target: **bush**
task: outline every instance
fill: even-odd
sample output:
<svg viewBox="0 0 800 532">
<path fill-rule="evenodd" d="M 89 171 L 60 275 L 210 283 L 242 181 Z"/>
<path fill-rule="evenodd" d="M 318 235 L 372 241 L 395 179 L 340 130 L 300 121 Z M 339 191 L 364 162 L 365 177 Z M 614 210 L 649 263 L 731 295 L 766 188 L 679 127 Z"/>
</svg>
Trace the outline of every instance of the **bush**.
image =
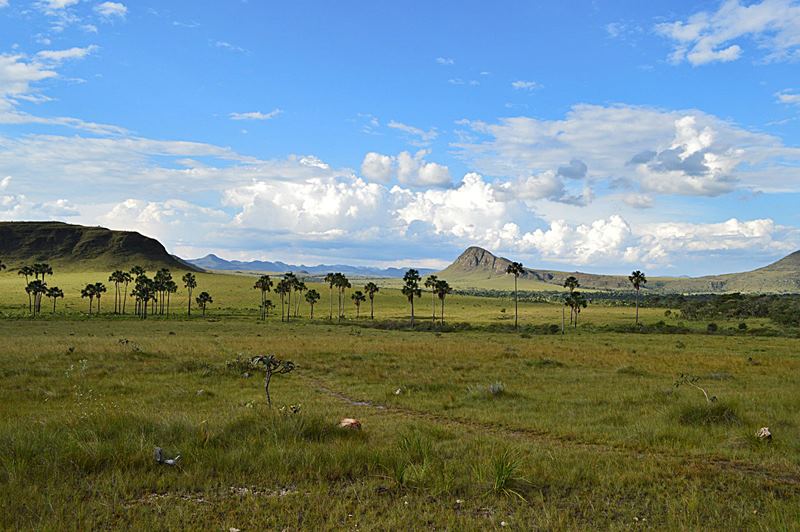
<svg viewBox="0 0 800 532">
<path fill-rule="evenodd" d="M 746 323 L 745 322 L 741 322 L 740 324 L 739 322 L 738 329 L 741 331 L 746 331 L 748 327 Z"/>
<path fill-rule="evenodd" d="M 680 422 L 685 425 L 728 425 L 739 424 L 741 420 L 734 407 L 730 405 L 717 401 L 716 402 L 698 405 L 693 404 L 681 406 L 678 412 L 678 418 Z"/>
<path fill-rule="evenodd" d="M 531 367 L 544 368 L 551 368 L 564 367 L 564 364 L 559 361 L 552 359 L 547 358 L 543 358 L 535 361 L 530 360 L 526 361 L 526 365 Z"/>
<path fill-rule="evenodd" d="M 718 326 L 716 323 L 712 322 L 708 324 L 707 328 L 707 332 L 712 333 L 714 333 L 718 331 Z"/>
</svg>

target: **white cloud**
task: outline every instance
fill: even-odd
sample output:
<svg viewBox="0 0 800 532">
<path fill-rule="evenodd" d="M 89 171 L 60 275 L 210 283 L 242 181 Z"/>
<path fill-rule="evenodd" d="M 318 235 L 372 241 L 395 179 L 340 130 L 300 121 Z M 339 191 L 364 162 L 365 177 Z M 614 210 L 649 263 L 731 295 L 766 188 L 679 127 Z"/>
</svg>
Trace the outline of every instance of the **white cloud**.
<svg viewBox="0 0 800 532">
<path fill-rule="evenodd" d="M 374 152 L 370 152 L 366 154 L 361 166 L 362 175 L 368 179 L 387 184 L 392 178 L 396 178 L 399 183 L 416 187 L 436 187 L 447 186 L 452 182 L 448 167 L 434 162 L 426 162 L 425 157 L 431 152 L 423 149 L 413 154 L 407 151 L 403 151 L 396 156 L 390 156 Z"/>
<path fill-rule="evenodd" d="M 7 176 L 0 180 L 0 191 L 2 191 L 8 188 L 11 182 L 12 178 L 11 176 Z"/>
<path fill-rule="evenodd" d="M 793 90 L 787 89 L 775 94 L 778 102 L 783 104 L 792 105 L 800 105 L 800 94 Z"/>
<path fill-rule="evenodd" d="M 368 152 L 365 156 L 361 166 L 361 172 L 363 176 L 372 181 L 383 183 L 388 183 L 391 179 L 394 173 L 394 159 L 390 156 L 381 154 L 374 152 Z"/>
<path fill-rule="evenodd" d="M 4 8 L 9 6 L 9 0 L 0 0 L 0 8 Z"/>
<path fill-rule="evenodd" d="M 386 126 L 403 132 L 414 138 L 409 142 L 413 145 L 418 146 L 425 146 L 429 145 L 438 137 L 439 133 L 436 128 L 432 128 L 427 131 L 416 127 L 392 120 Z"/>
<path fill-rule="evenodd" d="M 739 59 L 745 51 L 739 43 L 747 39 L 766 52 L 765 60 L 770 61 L 797 59 L 800 46 L 800 4 L 792 0 L 765 0 L 744 5 L 738 0 L 725 0 L 715 12 L 702 11 L 694 14 L 685 20 L 658 24 L 655 30 L 673 41 L 674 47 L 670 59 L 675 63 L 686 61 L 695 66 L 716 62 L 727 62 Z"/>
<path fill-rule="evenodd" d="M 654 203 L 653 197 L 647 194 L 637 193 L 630 193 L 623 196 L 623 202 L 628 205 L 634 208 L 640 209 L 644 209 L 653 207 Z"/>
<path fill-rule="evenodd" d="M 226 41 L 217 40 L 213 43 L 215 47 L 226 50 L 234 52 L 242 53 L 246 53 L 248 51 L 241 47 Z"/>
<path fill-rule="evenodd" d="M 235 112 L 230 114 L 230 119 L 235 120 L 249 120 L 264 121 L 272 119 L 283 113 L 281 109 L 277 108 L 267 113 L 263 113 L 259 111 L 239 113 Z"/>
<path fill-rule="evenodd" d="M 577 160 L 585 164 L 592 180 L 614 180 L 622 178 L 650 193 L 713 196 L 740 188 L 763 191 L 800 191 L 800 173 L 795 169 L 800 161 L 800 148 L 785 146 L 778 137 L 746 130 L 732 123 L 696 110 L 675 111 L 620 105 L 609 106 L 575 105 L 563 120 L 542 120 L 526 117 L 505 118 L 494 124 L 480 121 L 460 122 L 470 128 L 472 136 L 479 135 L 483 137 L 454 143 L 462 158 L 474 169 L 488 175 L 525 177 L 563 168 L 568 161 Z"/>
<path fill-rule="evenodd" d="M 47 62 L 58 63 L 68 60 L 78 59 L 82 59 L 95 52 L 100 48 L 94 44 L 86 47 L 77 47 L 61 50 L 44 50 L 37 53 L 36 56 L 39 59 Z"/>
<path fill-rule="evenodd" d="M 124 4 L 117 2 L 106 1 L 95 6 L 94 10 L 101 16 L 108 19 L 115 18 L 125 18 L 128 10 Z"/>
<path fill-rule="evenodd" d="M 41 4 L 45 7 L 52 10 L 64 9 L 65 8 L 76 4 L 81 0 L 44 0 Z"/>
<path fill-rule="evenodd" d="M 534 81 L 517 80 L 512 82 L 511 85 L 515 90 L 533 91 L 542 88 L 542 85 Z"/>
<path fill-rule="evenodd" d="M 436 62 L 441 65 L 450 66 L 448 65 L 453 65 L 455 62 L 452 58 L 442 57 L 436 57 Z"/>
</svg>

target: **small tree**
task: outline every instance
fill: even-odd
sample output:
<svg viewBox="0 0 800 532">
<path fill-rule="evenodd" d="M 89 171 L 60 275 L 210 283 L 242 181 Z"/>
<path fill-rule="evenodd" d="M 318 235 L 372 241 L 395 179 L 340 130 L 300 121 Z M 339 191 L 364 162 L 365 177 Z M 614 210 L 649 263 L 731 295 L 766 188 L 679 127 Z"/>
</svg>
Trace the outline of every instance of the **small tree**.
<svg viewBox="0 0 800 532">
<path fill-rule="evenodd" d="M 522 263 L 518 262 L 512 262 L 507 266 L 506 273 L 509 274 L 513 274 L 514 278 L 514 291 L 515 313 L 515 322 L 514 326 L 516 330 L 518 327 L 518 277 L 525 272 Z"/>
<path fill-rule="evenodd" d="M 314 305 L 319 301 L 321 297 L 319 293 L 314 289 L 312 289 L 305 293 L 305 300 L 309 303 L 310 309 L 310 319 L 314 319 Z"/>
<path fill-rule="evenodd" d="M 421 290 L 419 287 L 419 282 L 421 278 L 418 271 L 415 269 L 409 269 L 405 274 L 403 279 L 404 285 L 401 290 L 401 292 L 407 299 L 410 305 L 411 311 L 411 326 L 414 327 L 414 298 L 418 298 L 421 297 Z"/>
<path fill-rule="evenodd" d="M 106 286 L 102 282 L 98 282 L 94 284 L 95 290 L 95 295 L 97 302 L 97 313 L 100 314 L 100 302 L 102 294 L 107 291 Z"/>
<path fill-rule="evenodd" d="M 96 288 L 94 284 L 87 284 L 86 287 L 81 290 L 81 298 L 89 298 L 89 315 L 92 316 L 93 305 L 93 301 L 96 294 Z"/>
<path fill-rule="evenodd" d="M 187 315 L 191 316 L 191 309 L 192 293 L 193 289 L 197 287 L 197 283 L 195 275 L 188 271 L 182 278 L 183 283 L 184 281 L 184 286 L 188 291 L 188 308 Z"/>
<path fill-rule="evenodd" d="M 430 290 L 432 295 L 432 322 L 435 323 L 435 318 L 436 302 L 437 292 L 436 288 L 438 280 L 438 277 L 435 275 L 429 275 L 425 281 L 424 286 Z"/>
<path fill-rule="evenodd" d="M 646 277 L 644 273 L 638 270 L 632 272 L 628 279 L 636 291 L 636 318 L 635 322 L 638 326 L 639 320 L 639 296 L 641 287 L 647 283 Z"/>
<path fill-rule="evenodd" d="M 63 298 L 65 293 L 59 288 L 54 286 L 47 289 L 46 296 L 53 300 L 53 313 L 57 312 L 56 311 L 56 302 L 58 298 Z"/>
<path fill-rule="evenodd" d="M 441 303 L 441 324 L 444 325 L 445 317 L 445 300 L 446 296 L 452 292 L 452 289 L 447 281 L 440 279 L 436 283 L 435 288 L 435 292 L 439 299 Z"/>
<path fill-rule="evenodd" d="M 207 304 L 213 303 L 213 299 L 211 295 L 207 292 L 203 291 L 197 296 L 196 300 L 197 304 L 201 307 L 202 311 L 202 316 L 205 316 Z"/>
<path fill-rule="evenodd" d="M 357 320 L 360 316 L 360 307 L 362 302 L 366 301 L 366 297 L 361 290 L 356 290 L 351 296 L 351 297 L 357 309 Z"/>
<path fill-rule="evenodd" d="M 286 374 L 292 372 L 295 368 L 294 362 L 288 361 L 284 361 L 277 359 L 275 355 L 260 355 L 251 359 L 251 363 L 254 365 L 262 364 L 265 369 L 265 384 L 264 386 L 266 398 L 269 406 L 271 409 L 271 400 L 269 388 L 270 387 L 271 379 L 274 374 Z"/>
<path fill-rule="evenodd" d="M 364 291 L 369 298 L 370 302 L 370 319 L 374 319 L 374 298 L 375 294 L 379 292 L 380 288 L 373 282 L 367 282 L 364 287 Z"/>
</svg>

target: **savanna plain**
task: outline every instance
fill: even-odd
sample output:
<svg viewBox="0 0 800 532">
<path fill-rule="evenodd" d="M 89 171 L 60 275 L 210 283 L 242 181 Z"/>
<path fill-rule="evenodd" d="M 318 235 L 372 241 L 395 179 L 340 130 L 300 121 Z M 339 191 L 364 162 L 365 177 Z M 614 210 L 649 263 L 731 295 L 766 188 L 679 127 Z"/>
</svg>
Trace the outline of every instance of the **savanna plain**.
<svg viewBox="0 0 800 532">
<path fill-rule="evenodd" d="M 446 296 L 445 325 L 432 325 L 433 299 L 429 292 L 416 301 L 416 326 L 409 327 L 409 305 L 399 290 L 386 286 L 375 296 L 375 320 L 369 319 L 369 302 L 361 304 L 360 317 L 347 297 L 345 320 L 329 319 L 328 285 L 307 283 L 322 295 L 312 320 L 304 301 L 297 317 L 284 324 L 277 309 L 260 321 L 255 276 L 199 274 L 197 291 L 206 290 L 215 298 L 203 317 L 197 309 L 187 318 L 185 288 L 172 296 L 169 316 L 137 317 L 113 315 L 113 288 L 103 296 L 101 314 L 89 317 L 79 287 L 108 278 L 108 272 L 55 273 L 54 280 L 67 294 L 52 314 L 44 303 L 41 315 L 30 319 L 23 281 L 6 271 L 0 277 L 0 526 L 6 529 L 96 529 L 100 528 L 246 530 L 281 529 L 744 529 L 789 530 L 800 528 L 800 348 L 795 329 L 755 335 L 767 323 L 718 321 L 716 331 L 665 308 L 641 308 L 641 320 L 647 327 L 634 331 L 632 306 L 591 305 L 580 313 L 580 324 L 561 333 L 562 306 L 548 303 L 519 303 L 520 329 L 513 329 L 513 301 L 508 297 Z M 295 362 L 295 371 L 271 378 L 272 408 L 265 402 L 264 374 L 249 361 L 262 353 Z M 153 460 L 156 446 L 168 457 L 181 456 L 174 467 Z M 359 419 L 361 431 L 338 427 L 341 418 Z M 771 441 L 755 437 L 760 427 L 770 427 Z M 680 335 L 652 324 L 674 324 Z"/>
</svg>

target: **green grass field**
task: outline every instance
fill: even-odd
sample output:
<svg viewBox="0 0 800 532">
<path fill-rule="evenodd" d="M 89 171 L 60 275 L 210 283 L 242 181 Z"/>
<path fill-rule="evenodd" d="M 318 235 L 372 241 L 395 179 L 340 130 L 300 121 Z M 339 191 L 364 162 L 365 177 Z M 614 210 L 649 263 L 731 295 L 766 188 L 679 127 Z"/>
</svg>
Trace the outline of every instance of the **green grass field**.
<svg viewBox="0 0 800 532">
<path fill-rule="evenodd" d="M 106 281 L 107 273 L 56 274 L 51 281 L 67 293 L 56 314 L 29 319 L 22 279 L 11 273 L 0 274 L 0 522 L 3 529 L 187 528 L 216 530 L 313 529 L 716 529 L 797 529 L 800 519 L 800 341 L 796 337 L 705 333 L 706 323 L 686 322 L 689 334 L 643 334 L 611 332 L 603 326 L 631 325 L 633 308 L 591 306 L 581 314 L 581 325 L 565 334 L 514 333 L 512 301 L 451 295 L 446 306 L 448 321 L 475 325 L 452 333 L 397 327 L 393 322 L 408 322 L 408 305 L 396 289 L 385 288 L 376 298 L 376 319 L 387 328 L 364 327 L 348 299 L 347 321 L 328 323 L 328 287 L 314 286 L 323 296 L 312 322 L 304 305 L 299 320 L 282 324 L 275 312 L 265 323 L 257 320 L 258 295 L 249 276 L 201 274 L 197 286 L 215 296 L 206 318 L 185 316 L 183 289 L 173 299 L 173 316 L 141 319 L 104 314 L 113 308 L 113 294 L 103 297 L 104 315 L 88 318 L 78 290 L 89 281 Z M 295 372 L 272 379 L 273 410 L 266 407 L 262 375 L 236 362 L 261 353 L 275 353 L 298 364 Z M 523 326 L 561 324 L 560 305 L 520 304 Z M 699 389 L 672 386 L 680 373 L 692 374 L 717 401 L 708 405 Z M 181 458 L 177 467 L 161 466 L 152 460 L 155 446 Z M 648 307 L 640 313 L 645 323 L 681 321 Z M 429 293 L 416 306 L 421 329 L 430 321 L 431 303 Z M 337 422 L 353 416 L 364 424 L 361 432 L 337 428 Z M 753 434 L 762 426 L 771 427 L 773 441 L 761 442 Z M 280 412 L 280 406 L 301 404 L 299 413 Z M 719 322 L 722 331 L 738 324 Z M 768 324 L 749 321 L 750 329 Z"/>
</svg>

